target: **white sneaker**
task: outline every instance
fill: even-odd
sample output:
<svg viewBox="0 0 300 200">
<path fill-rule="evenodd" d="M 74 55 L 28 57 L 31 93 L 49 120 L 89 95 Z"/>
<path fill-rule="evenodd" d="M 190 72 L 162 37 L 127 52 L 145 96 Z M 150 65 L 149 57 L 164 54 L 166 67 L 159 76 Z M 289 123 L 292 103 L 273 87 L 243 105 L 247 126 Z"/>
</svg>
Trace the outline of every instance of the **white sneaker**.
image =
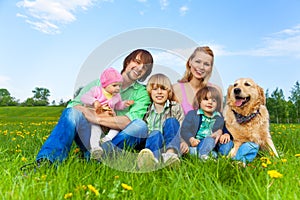
<svg viewBox="0 0 300 200">
<path fill-rule="evenodd" d="M 205 161 L 208 160 L 209 156 L 204 154 L 205 155 L 200 155 L 199 159 L 200 157 L 200 161 L 201 160 Z"/>
<path fill-rule="evenodd" d="M 149 149 L 144 149 L 140 151 L 137 158 L 137 165 L 139 169 L 143 171 L 147 171 L 154 170 L 156 167 L 158 163 L 158 161 L 154 156 L 153 152 Z"/>
<path fill-rule="evenodd" d="M 179 157 L 176 153 L 172 153 L 168 152 L 169 153 L 162 153 L 162 159 L 165 166 L 174 167 L 178 167 L 180 165 L 180 161 Z"/>
<path fill-rule="evenodd" d="M 91 155 L 91 159 L 100 160 L 103 154 L 103 149 L 100 147 L 96 147 L 98 148 L 94 148 L 90 150 Z"/>
</svg>

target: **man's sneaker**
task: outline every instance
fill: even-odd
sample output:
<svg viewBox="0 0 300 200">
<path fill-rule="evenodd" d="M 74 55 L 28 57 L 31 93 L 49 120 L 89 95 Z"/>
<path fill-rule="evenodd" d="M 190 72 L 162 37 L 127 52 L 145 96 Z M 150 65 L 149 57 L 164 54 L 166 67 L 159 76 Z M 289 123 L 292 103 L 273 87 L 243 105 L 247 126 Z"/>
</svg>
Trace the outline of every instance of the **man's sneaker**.
<svg viewBox="0 0 300 200">
<path fill-rule="evenodd" d="M 175 168 L 180 166 L 180 160 L 177 154 L 176 153 L 172 153 L 168 152 L 166 153 L 162 153 L 162 158 L 164 165 L 170 167 Z"/>
<path fill-rule="evenodd" d="M 146 148 L 146 149 L 141 150 L 138 155 L 137 160 L 137 165 L 139 169 L 139 170 L 146 171 L 151 171 L 155 169 L 158 163 L 158 161 L 154 156 L 154 155 L 151 150 Z"/>
<path fill-rule="evenodd" d="M 98 160 L 99 162 L 102 157 L 103 153 L 103 149 L 100 147 L 95 148 L 91 149 L 90 154 L 91 152 L 91 159 Z"/>
<path fill-rule="evenodd" d="M 36 172 L 38 168 L 39 170 L 40 168 L 45 166 L 47 168 L 51 166 L 52 166 L 52 162 L 49 160 L 44 158 L 40 158 L 42 159 L 39 159 L 31 163 L 26 164 L 21 167 L 20 169 L 23 173 L 24 176 L 26 176 L 30 173 L 32 172 Z"/>
</svg>

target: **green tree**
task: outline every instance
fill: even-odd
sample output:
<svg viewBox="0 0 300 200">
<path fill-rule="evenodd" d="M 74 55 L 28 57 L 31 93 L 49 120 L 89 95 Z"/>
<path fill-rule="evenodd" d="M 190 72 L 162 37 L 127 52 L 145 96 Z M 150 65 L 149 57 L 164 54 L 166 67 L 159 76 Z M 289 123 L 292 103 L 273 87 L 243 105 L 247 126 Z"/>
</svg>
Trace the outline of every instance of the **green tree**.
<svg viewBox="0 0 300 200">
<path fill-rule="evenodd" d="M 0 91 L 0 106 L 14 106 L 19 104 L 19 100 L 17 100 L 13 97 L 11 97 L 11 95 L 7 89 L 1 88 Z"/>
<path fill-rule="evenodd" d="M 288 112 L 287 114 L 287 107 L 286 103 L 282 89 L 276 88 L 272 93 L 270 98 L 268 94 L 268 89 L 266 94 L 267 98 L 267 108 L 268 106 L 271 122 L 282 123 L 286 118 L 289 114 Z"/>
<path fill-rule="evenodd" d="M 299 123 L 300 123 L 300 115 L 299 117 L 300 113 L 300 83 L 297 81 L 292 89 L 291 94 L 291 96 L 289 98 L 295 106 L 296 121 Z"/>
<path fill-rule="evenodd" d="M 49 105 L 49 101 L 48 98 L 50 95 L 50 91 L 46 88 L 41 88 L 37 87 L 32 91 L 34 94 L 33 98 L 34 100 L 34 105 L 36 106 L 40 106 Z"/>
</svg>

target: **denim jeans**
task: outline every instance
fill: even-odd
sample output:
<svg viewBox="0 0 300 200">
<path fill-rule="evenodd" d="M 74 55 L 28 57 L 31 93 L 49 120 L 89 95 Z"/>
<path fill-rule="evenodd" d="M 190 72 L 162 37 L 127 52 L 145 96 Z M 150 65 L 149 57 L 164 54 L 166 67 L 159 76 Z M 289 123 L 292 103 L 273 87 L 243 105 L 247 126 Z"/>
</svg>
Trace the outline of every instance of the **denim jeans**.
<svg viewBox="0 0 300 200">
<path fill-rule="evenodd" d="M 234 160 L 242 161 L 244 163 L 248 162 L 252 162 L 256 156 L 259 150 L 259 145 L 255 143 L 251 142 L 245 142 L 247 143 L 243 143 L 239 148 L 235 157 L 231 158 Z"/>
<path fill-rule="evenodd" d="M 227 156 L 232 148 L 233 146 L 233 142 L 231 139 L 230 141 L 224 144 L 218 143 L 217 144 L 214 150 L 219 154 L 221 154 L 223 156 Z"/>
<path fill-rule="evenodd" d="M 166 149 L 171 148 L 179 152 L 180 145 L 179 130 L 180 125 L 177 119 L 173 118 L 169 118 L 164 122 L 163 129 L 163 134 L 159 131 L 153 131 L 148 136 L 148 129 L 147 125 L 143 120 L 137 119 L 132 121 L 125 129 L 118 133 L 118 135 L 114 137 L 112 141 L 105 142 L 101 145 L 105 153 L 110 153 L 114 151 L 118 151 L 124 149 L 125 147 L 128 148 L 139 150 L 146 148 L 150 149 L 154 154 L 157 159 L 159 159 L 161 152 L 161 148 L 166 144 Z"/>
<path fill-rule="evenodd" d="M 124 147 L 132 149 L 140 149 L 144 148 L 146 139 L 148 135 L 148 129 L 147 125 L 144 121 L 139 119 L 136 119 L 132 121 L 110 141 L 105 142 L 101 144 L 102 149 L 103 148 L 105 155 L 108 155 L 112 153 L 120 151 L 124 149 Z"/>
<path fill-rule="evenodd" d="M 166 150 L 171 148 L 175 150 L 175 152 L 179 152 L 180 146 L 180 136 L 179 129 L 180 125 L 177 119 L 173 118 L 170 118 L 166 119 L 163 125 L 163 133 L 157 130 L 155 130 L 151 132 L 146 140 L 145 148 L 146 148 L 150 149 L 153 153 L 156 159 L 159 160 L 164 147 L 164 145 Z"/>
<path fill-rule="evenodd" d="M 59 120 L 57 125 L 56 125 L 47 139 L 42 146 L 40 150 L 37 155 L 36 160 L 41 159 L 46 159 L 52 162 L 52 163 L 57 161 L 61 162 L 66 159 L 69 153 L 71 147 L 74 140 L 83 152 L 84 152 L 85 156 L 89 156 L 87 149 L 90 149 L 90 141 L 91 125 L 86 119 L 82 113 L 74 108 L 66 108 L 62 113 Z"/>
</svg>

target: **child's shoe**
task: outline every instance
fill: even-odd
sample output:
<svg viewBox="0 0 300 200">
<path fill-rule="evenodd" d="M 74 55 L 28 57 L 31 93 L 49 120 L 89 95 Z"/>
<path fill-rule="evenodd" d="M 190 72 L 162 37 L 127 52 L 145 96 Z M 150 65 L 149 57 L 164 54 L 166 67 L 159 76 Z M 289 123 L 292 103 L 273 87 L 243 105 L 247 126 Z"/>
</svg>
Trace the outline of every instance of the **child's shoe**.
<svg viewBox="0 0 300 200">
<path fill-rule="evenodd" d="M 168 152 L 166 153 L 162 153 L 162 159 L 165 166 L 168 166 L 174 168 L 178 167 L 180 165 L 180 161 L 179 156 L 175 153 Z"/>
<path fill-rule="evenodd" d="M 137 158 L 137 165 L 140 170 L 145 171 L 151 171 L 155 169 L 158 163 L 158 161 L 154 156 L 153 152 L 149 149 L 144 149 L 140 151 Z"/>
<path fill-rule="evenodd" d="M 100 160 L 102 157 L 103 153 L 103 149 L 100 147 L 95 148 L 91 149 L 90 154 L 91 152 L 91 159 L 94 159 L 100 161 Z"/>
</svg>

